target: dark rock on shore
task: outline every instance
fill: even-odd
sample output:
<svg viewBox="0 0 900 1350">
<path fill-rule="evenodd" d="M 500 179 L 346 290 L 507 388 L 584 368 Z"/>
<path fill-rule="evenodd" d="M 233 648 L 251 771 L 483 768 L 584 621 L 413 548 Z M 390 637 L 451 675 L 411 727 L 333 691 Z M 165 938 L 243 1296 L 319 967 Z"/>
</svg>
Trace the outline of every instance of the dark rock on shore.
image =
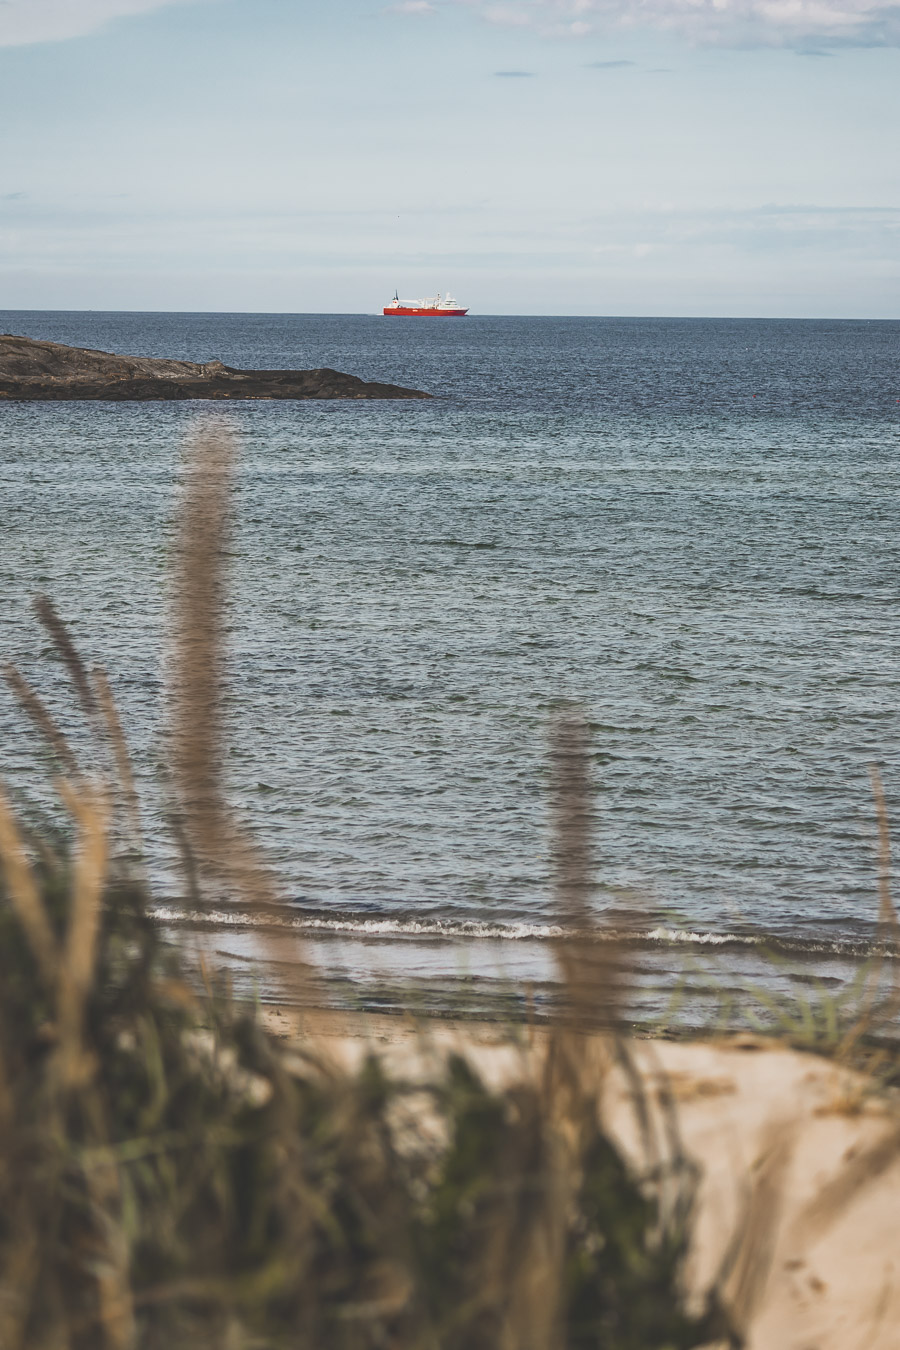
<svg viewBox="0 0 900 1350">
<path fill-rule="evenodd" d="M 124 356 L 10 335 L 0 335 L 0 400 L 71 400 L 286 399 L 429 399 L 428 393 L 390 384 L 370 382 L 331 369 L 299 370 L 239 370 L 214 360 L 206 363 Z"/>
</svg>

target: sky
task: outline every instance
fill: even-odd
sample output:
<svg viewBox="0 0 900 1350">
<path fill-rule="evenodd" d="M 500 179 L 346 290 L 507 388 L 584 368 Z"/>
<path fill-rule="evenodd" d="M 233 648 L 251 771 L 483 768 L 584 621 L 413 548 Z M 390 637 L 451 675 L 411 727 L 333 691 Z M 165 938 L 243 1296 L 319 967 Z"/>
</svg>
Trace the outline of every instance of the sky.
<svg viewBox="0 0 900 1350">
<path fill-rule="evenodd" d="M 880 0 L 373 0 L 0 0 L 0 308 L 375 313 L 398 289 L 403 299 L 449 290 L 475 313 L 900 318 L 900 4 Z"/>
</svg>

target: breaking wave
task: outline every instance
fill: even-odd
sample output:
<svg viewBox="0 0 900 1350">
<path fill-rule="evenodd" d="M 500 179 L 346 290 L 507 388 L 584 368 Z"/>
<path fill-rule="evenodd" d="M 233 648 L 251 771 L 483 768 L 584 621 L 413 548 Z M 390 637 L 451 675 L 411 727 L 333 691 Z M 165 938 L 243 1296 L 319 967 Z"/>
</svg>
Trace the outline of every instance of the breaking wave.
<svg viewBox="0 0 900 1350">
<path fill-rule="evenodd" d="M 294 932 L 314 938 L 341 937 L 360 940 L 415 939 L 430 941 L 484 941 L 543 942 L 588 936 L 588 931 L 546 922 L 520 921 L 494 921 L 459 918 L 430 918 L 373 916 L 348 913 L 325 916 L 314 913 L 270 909 L 255 913 L 238 907 L 219 907 L 199 910 L 171 903 L 154 906 L 153 915 L 161 924 L 226 931 L 256 929 Z M 895 943 L 865 936 L 827 940 L 798 934 L 784 935 L 759 932 L 722 932 L 658 925 L 646 930 L 607 927 L 589 930 L 594 939 L 626 942 L 638 948 L 751 949 L 802 958 L 819 956 L 860 960 L 874 955 L 900 958 L 900 950 Z"/>
</svg>

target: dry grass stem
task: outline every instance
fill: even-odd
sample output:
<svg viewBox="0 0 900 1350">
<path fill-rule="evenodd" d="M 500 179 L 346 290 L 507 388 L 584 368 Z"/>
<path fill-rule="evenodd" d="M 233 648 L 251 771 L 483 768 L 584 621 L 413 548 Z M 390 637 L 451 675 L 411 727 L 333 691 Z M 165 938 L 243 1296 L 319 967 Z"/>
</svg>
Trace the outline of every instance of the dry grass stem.
<svg viewBox="0 0 900 1350">
<path fill-rule="evenodd" d="M 189 444 L 179 524 L 175 578 L 175 603 L 172 625 L 172 762 L 186 831 L 194 848 L 207 863 L 220 856 L 230 843 L 230 823 L 222 786 L 223 718 L 221 697 L 224 642 L 224 562 L 234 448 L 232 438 L 223 426 L 208 426 L 196 432 Z"/>
<path fill-rule="evenodd" d="M 892 858 L 888 813 L 882 778 L 877 765 L 870 764 L 869 769 L 877 826 L 877 866 L 879 909 L 877 929 L 879 947 L 866 974 L 854 1021 L 840 1043 L 837 1054 L 847 1060 L 863 1039 L 871 1033 L 877 1012 L 881 1022 L 890 1029 L 900 1009 L 900 987 L 897 968 L 900 961 L 900 927 L 892 897 L 891 884 Z M 891 989 L 883 1007 L 875 1009 L 881 991 L 885 959 L 883 948 L 887 943 L 893 946 Z"/>
<path fill-rule="evenodd" d="M 103 888 L 106 880 L 108 857 L 108 805 L 103 791 L 82 783 L 78 791 L 69 783 L 60 783 L 60 794 L 77 825 L 78 830 L 69 925 L 59 963 L 57 1004 L 60 1042 L 60 1065 L 63 1082 L 68 1086 L 91 1071 L 92 1065 L 83 1054 L 82 1036 L 85 1005 L 93 981 L 97 938 L 100 922 Z"/>
<path fill-rule="evenodd" d="M 77 651 L 66 626 L 59 616 L 49 596 L 38 594 L 33 601 L 35 612 L 51 639 L 66 667 L 71 679 L 83 711 L 94 724 L 97 714 L 96 701 L 88 672 L 82 659 Z"/>
<path fill-rule="evenodd" d="M 551 724 L 550 739 L 555 907 L 564 936 L 557 941 L 557 954 L 574 1023 L 586 1027 L 597 1021 L 612 1026 L 618 1018 L 623 990 L 621 954 L 617 943 L 607 934 L 598 933 L 589 902 L 594 890 L 592 845 L 593 797 L 590 779 L 590 731 L 582 715 L 574 712 L 560 716 Z"/>
<path fill-rule="evenodd" d="M 42 701 L 13 664 L 6 664 L 3 668 L 3 676 L 20 705 L 54 752 L 69 776 L 77 775 L 79 770 L 76 758 L 66 738 Z"/>
<path fill-rule="evenodd" d="M 887 808 L 882 778 L 877 765 L 871 764 L 869 769 L 875 806 L 878 831 L 878 875 L 879 897 L 879 922 L 883 935 L 896 937 L 898 933 L 898 919 L 891 892 L 891 870 L 892 866 L 890 833 Z"/>
<path fill-rule="evenodd" d="M 142 829 L 140 805 L 131 765 L 127 744 L 113 695 L 105 671 L 96 666 L 91 672 L 97 700 L 112 751 L 115 774 L 114 780 L 119 786 L 128 818 L 135 849 L 140 850 L 142 838 Z"/>
<path fill-rule="evenodd" d="M 171 749 L 178 803 L 177 833 L 181 839 L 190 891 L 197 901 L 203 901 L 205 877 L 211 877 L 258 911 L 278 903 L 278 894 L 270 874 L 227 805 L 223 784 L 224 740 L 225 563 L 235 451 L 233 436 L 223 424 L 208 424 L 197 430 L 187 446 L 186 474 L 180 511 L 174 585 L 172 632 Z M 301 955 L 299 938 L 293 978 L 308 992 L 314 976 Z"/>
<path fill-rule="evenodd" d="M 880 1179 L 900 1159 L 900 1126 L 892 1124 L 878 1139 L 848 1160 L 838 1175 L 821 1188 L 798 1216 L 791 1229 L 790 1238 L 795 1245 L 806 1245 L 813 1237 L 820 1236 L 825 1228 L 837 1220 L 849 1205 Z"/>
<path fill-rule="evenodd" d="M 34 957 L 49 988 L 55 985 L 58 963 L 57 945 L 37 883 L 33 874 L 15 817 L 6 795 L 0 787 L 0 865 L 5 876 L 7 893 L 29 942 Z"/>
<path fill-rule="evenodd" d="M 763 1141 L 762 1149 L 754 1167 L 742 1212 L 735 1226 L 735 1238 L 725 1257 L 716 1282 L 719 1297 L 728 1311 L 730 1323 L 740 1344 L 749 1330 L 755 1315 L 763 1301 L 775 1253 L 784 1202 L 786 1180 L 795 1145 L 795 1133 L 792 1124 L 772 1125 Z"/>
</svg>

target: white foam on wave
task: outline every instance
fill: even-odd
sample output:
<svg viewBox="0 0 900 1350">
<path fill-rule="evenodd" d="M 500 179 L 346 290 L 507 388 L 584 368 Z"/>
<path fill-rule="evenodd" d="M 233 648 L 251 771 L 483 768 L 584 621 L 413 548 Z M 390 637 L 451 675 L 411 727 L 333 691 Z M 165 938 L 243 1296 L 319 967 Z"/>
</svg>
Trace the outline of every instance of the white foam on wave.
<svg viewBox="0 0 900 1350">
<path fill-rule="evenodd" d="M 566 937 L 578 939 L 585 932 L 546 922 L 400 918 L 341 915 L 333 917 L 268 910 L 254 914 L 245 909 L 220 907 L 201 911 L 173 904 L 155 905 L 152 914 L 160 923 L 228 930 L 261 928 L 316 935 L 365 939 L 394 938 L 524 942 L 546 942 Z M 761 934 L 703 931 L 658 925 L 647 931 L 603 929 L 591 930 L 591 937 L 661 947 L 674 946 L 708 948 L 742 947 L 763 949 L 770 945 L 799 954 L 856 957 L 878 954 L 892 958 L 898 954 L 890 944 L 809 941 L 801 938 L 774 938 Z"/>
<path fill-rule="evenodd" d="M 260 927 L 361 936 L 409 936 L 449 938 L 463 937 L 504 940 L 548 940 L 565 936 L 567 931 L 559 925 L 519 922 L 504 924 L 473 920 L 430 920 L 344 917 L 329 919 L 306 915 L 251 914 L 246 911 L 217 909 L 198 911 L 163 905 L 154 907 L 153 916 L 161 923 L 193 924 L 218 927 Z"/>
<path fill-rule="evenodd" d="M 755 946 L 761 945 L 764 939 L 750 935 L 741 935 L 730 933 L 698 932 L 691 930 L 657 927 L 642 936 L 648 941 L 669 944 L 681 944 L 715 946 L 733 945 L 737 944 Z"/>
</svg>

